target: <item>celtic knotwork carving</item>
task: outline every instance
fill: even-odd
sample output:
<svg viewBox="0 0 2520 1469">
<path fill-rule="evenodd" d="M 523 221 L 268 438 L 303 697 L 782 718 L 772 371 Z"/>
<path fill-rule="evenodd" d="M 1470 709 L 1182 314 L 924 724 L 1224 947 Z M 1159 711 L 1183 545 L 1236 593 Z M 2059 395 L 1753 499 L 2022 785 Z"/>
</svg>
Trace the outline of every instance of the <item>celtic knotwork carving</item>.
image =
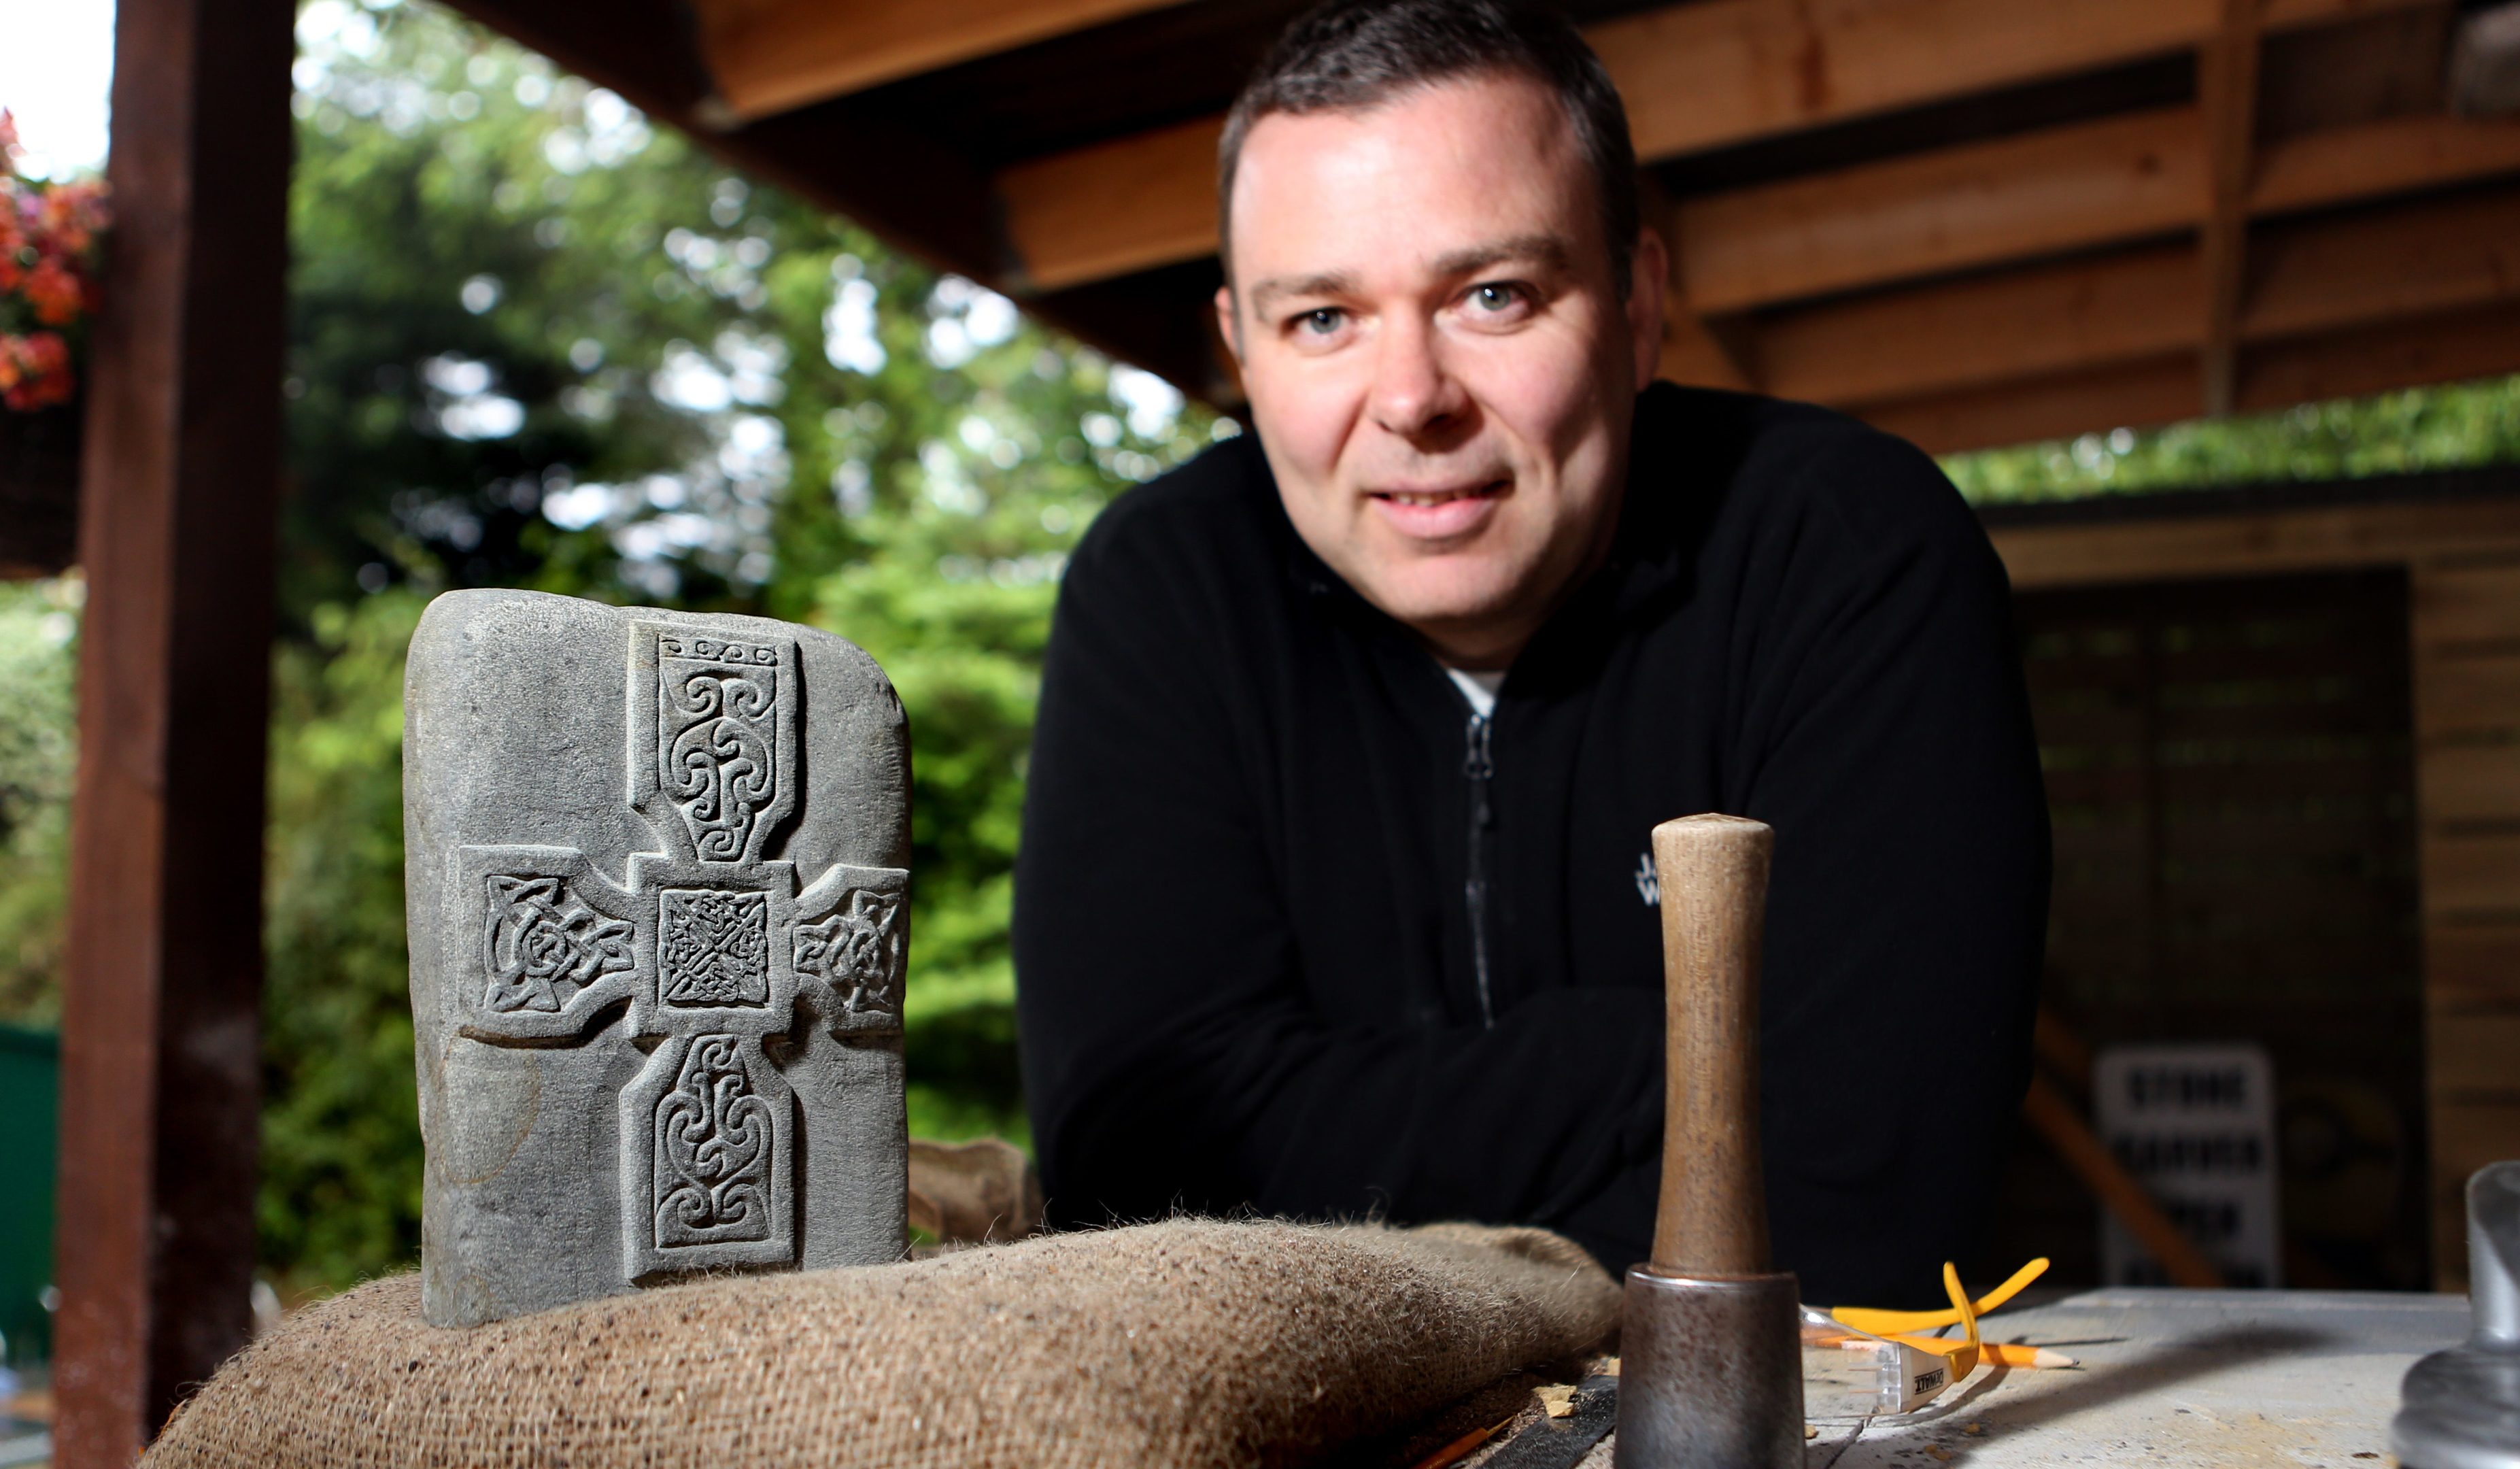
<svg viewBox="0 0 2520 1469">
<path fill-rule="evenodd" d="M 769 997 L 769 901 L 764 893 L 668 889 L 662 892 L 657 950 L 660 998 L 666 1005 L 765 1005 Z"/>
<path fill-rule="evenodd" d="M 656 1246 L 668 1248 L 770 1239 L 770 1150 L 775 1130 L 769 1103 L 754 1092 L 742 1064 L 740 1038 L 726 1034 L 704 1034 L 693 1039 L 673 1088 L 659 1101 L 655 1114 L 654 1224 Z"/>
<path fill-rule="evenodd" d="M 898 1015 L 897 989 L 899 947 L 895 941 L 896 925 L 903 901 L 902 893 L 877 893 L 861 889 L 850 893 L 846 906 L 818 924 L 799 924 L 795 930 L 794 966 L 799 973 L 820 976 L 840 998 L 846 1018 Z"/>
<path fill-rule="evenodd" d="M 633 925 L 597 914 L 556 877 L 495 874 L 486 877 L 487 908 L 483 932 L 483 951 L 487 980 L 483 1008 L 500 1013 L 521 1011 L 560 1012 L 569 997 L 604 974 L 633 969 Z"/>
<path fill-rule="evenodd" d="M 668 637 L 659 651 L 661 785 L 690 833 L 701 861 L 742 861 L 755 824 L 779 797 L 777 706 L 781 695 L 777 650 L 701 637 Z"/>
<path fill-rule="evenodd" d="M 803 799 L 800 722 L 806 690 L 797 642 L 770 631 L 728 636 L 678 623 L 639 620 L 629 626 L 626 801 L 661 849 L 626 851 L 618 881 L 581 847 L 462 845 L 455 856 L 464 920 L 442 941 L 484 956 L 488 975 L 469 982 L 458 1033 L 492 1046 L 607 1049 L 628 1043 L 647 1059 L 618 1087 L 614 1104 L 621 1282 L 637 1287 L 700 1270 L 792 1267 L 800 1258 L 801 1118 L 788 1073 L 807 1043 L 806 1072 L 825 1087 L 831 1053 L 800 1035 L 809 1019 L 842 1042 L 897 1032 L 909 914 L 900 905 L 907 873 L 824 859 L 804 884 L 793 860 L 774 853 Z M 816 930 L 800 970 L 799 926 Z"/>
</svg>

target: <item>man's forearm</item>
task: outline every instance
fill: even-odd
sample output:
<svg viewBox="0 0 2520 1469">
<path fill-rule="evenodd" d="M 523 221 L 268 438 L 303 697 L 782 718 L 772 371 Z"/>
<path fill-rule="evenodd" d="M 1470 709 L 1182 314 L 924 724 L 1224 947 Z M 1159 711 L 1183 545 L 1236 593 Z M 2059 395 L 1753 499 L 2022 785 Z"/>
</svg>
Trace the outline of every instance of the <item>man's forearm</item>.
<svg viewBox="0 0 2520 1469">
<path fill-rule="evenodd" d="M 1146 1216 L 1174 1208 L 1252 1207 L 1288 1216 L 1538 1221 L 1578 1211 L 1657 1143 L 1661 1101 L 1660 994 L 1648 989 L 1564 989 L 1518 1007 L 1494 1028 L 1401 1032 L 1326 1029 L 1283 1006 L 1212 1016 L 1126 1058 L 1116 1057 L 1072 1097 L 1045 1098 L 1035 1120 L 1055 1214 L 1073 1219 Z"/>
</svg>

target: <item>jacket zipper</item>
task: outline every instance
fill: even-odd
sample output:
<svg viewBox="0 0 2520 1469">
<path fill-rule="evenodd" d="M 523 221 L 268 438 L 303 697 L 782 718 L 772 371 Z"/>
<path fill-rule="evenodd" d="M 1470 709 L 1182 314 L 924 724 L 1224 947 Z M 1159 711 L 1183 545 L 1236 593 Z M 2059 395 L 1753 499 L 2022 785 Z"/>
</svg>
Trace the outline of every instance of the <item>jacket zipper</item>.
<svg viewBox="0 0 2520 1469">
<path fill-rule="evenodd" d="M 1472 712 L 1467 722 L 1464 772 L 1469 782 L 1469 808 L 1465 893 L 1476 991 L 1483 1028 L 1494 1028 L 1487 923 L 1486 830 L 1491 823 L 1490 783 L 1494 773 L 1490 741 L 1491 718 Z"/>
</svg>

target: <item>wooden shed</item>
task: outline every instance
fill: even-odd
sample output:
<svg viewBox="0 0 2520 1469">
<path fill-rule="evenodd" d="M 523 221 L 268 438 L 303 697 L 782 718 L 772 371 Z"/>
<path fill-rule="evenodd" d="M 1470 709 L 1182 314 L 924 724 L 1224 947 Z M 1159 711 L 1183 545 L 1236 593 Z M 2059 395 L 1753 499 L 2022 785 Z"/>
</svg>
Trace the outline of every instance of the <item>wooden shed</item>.
<svg viewBox="0 0 2520 1469">
<path fill-rule="evenodd" d="M 2288 1182 L 2347 1255 L 2368 1251 L 2352 1283 L 2424 1284 L 2464 1285 L 2463 1180 L 2485 1162 L 2520 1155 L 2520 467 L 1996 508 L 1984 515 L 2010 572 L 2055 825 L 2056 874 L 2046 998 L 2094 1040 L 2254 1037 L 2270 1047 L 2299 1125 L 2334 1130 L 2292 1150 L 2308 1176 Z M 2062 1217 L 2033 1159 L 2006 1203 L 2019 1240 L 2053 1240 L 2087 1204 L 2068 1195 Z M 2297 1250 L 2289 1274 L 2344 1284 L 2343 1270 Z"/>
<path fill-rule="evenodd" d="M 1664 363 L 1669 376 L 1839 404 L 1942 451 L 2520 370 L 2520 120 L 2482 115 L 2452 78 L 2462 6 L 2435 0 L 1572 0 L 1624 93 L 1678 273 Z M 59 1462 L 72 1469 L 128 1463 L 152 1425 L 244 1337 L 252 1258 L 260 870 L 245 853 L 260 829 L 278 421 L 292 7 L 282 0 L 120 0 L 111 172 L 120 221 L 92 365 L 79 537 L 88 582 L 63 1079 Z M 463 9 L 776 181 L 1216 402 L 1238 395 L 1204 305 L 1217 283 L 1211 158 L 1221 115 L 1248 65 L 1301 0 L 459 0 Z M 2520 1152 L 2520 1099 L 2495 1062 L 2520 1033 L 2520 501 L 2500 494 L 2230 507 L 2145 519 L 2008 524 L 1998 538 L 2027 592 L 2267 575 L 2346 575 L 2366 608 L 2404 607 L 2421 901 L 2421 1000 L 2433 1018 L 2427 1112 L 2434 1195 L 2475 1159 Z"/>
</svg>

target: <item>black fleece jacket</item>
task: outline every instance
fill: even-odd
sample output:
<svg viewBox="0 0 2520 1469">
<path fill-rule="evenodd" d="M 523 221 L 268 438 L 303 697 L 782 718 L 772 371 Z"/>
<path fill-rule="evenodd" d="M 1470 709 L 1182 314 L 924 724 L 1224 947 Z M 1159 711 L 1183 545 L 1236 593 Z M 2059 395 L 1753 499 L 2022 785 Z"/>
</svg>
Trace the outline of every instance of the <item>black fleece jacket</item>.
<svg viewBox="0 0 2520 1469">
<path fill-rule="evenodd" d="M 1647 1253 L 1657 1180 L 1663 1083 L 1660 941 L 1647 833 L 1661 819 L 1705 810 L 1751 816 L 1776 828 L 1762 1004 L 1764 1157 L 1776 1254 L 1816 1302 L 1938 1300 L 1939 1262 L 1966 1248 L 2023 1090 L 2049 880 L 2046 809 L 2001 567 L 1978 524 L 1932 462 L 1906 444 L 1822 409 L 1658 384 L 1640 396 L 1630 478 L 1612 553 L 1512 664 L 1491 720 L 1480 720 L 1425 649 L 1333 574 L 1292 531 L 1255 439 L 1236 438 L 1112 503 L 1086 534 L 1064 578 L 1048 652 L 1016 878 L 1014 939 L 1025 1089 L 1054 1218 L 1084 1223 L 1186 1210 L 1538 1223 L 1567 1233 L 1616 1272 Z"/>
</svg>

